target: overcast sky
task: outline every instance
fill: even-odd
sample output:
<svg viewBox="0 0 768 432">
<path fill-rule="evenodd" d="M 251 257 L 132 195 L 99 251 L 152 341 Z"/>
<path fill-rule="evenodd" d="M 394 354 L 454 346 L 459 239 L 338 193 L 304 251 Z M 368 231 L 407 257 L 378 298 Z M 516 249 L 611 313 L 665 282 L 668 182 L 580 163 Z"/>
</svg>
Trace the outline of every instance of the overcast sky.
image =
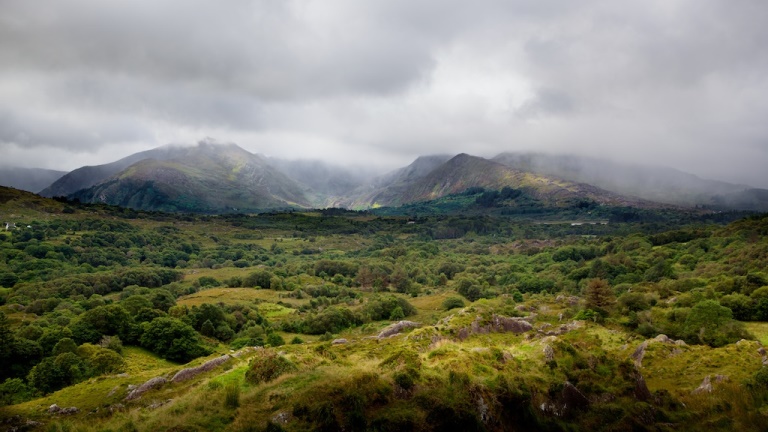
<svg viewBox="0 0 768 432">
<path fill-rule="evenodd" d="M 420 154 L 464 152 L 487 157 L 505 151 L 568 152 L 670 166 L 707 177 L 768 187 L 768 1 L 648 0 L 637 1 L 509 0 L 270 0 L 258 1 L 162 0 L 0 0 L 0 157 L 3 163 L 68 170 L 87 164 L 106 163 L 135 152 L 170 143 L 193 143 L 207 137 L 238 144 L 250 151 L 286 158 L 322 158 L 341 162 L 374 163 L 391 168 L 407 164 Z"/>
</svg>

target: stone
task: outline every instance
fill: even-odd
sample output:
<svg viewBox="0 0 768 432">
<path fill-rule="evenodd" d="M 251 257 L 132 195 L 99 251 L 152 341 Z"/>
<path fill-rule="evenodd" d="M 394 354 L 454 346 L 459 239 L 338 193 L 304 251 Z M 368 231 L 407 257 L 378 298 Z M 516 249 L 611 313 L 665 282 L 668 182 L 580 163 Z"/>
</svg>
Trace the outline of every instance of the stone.
<svg viewBox="0 0 768 432">
<path fill-rule="evenodd" d="M 52 404 L 48 409 L 48 413 L 51 414 L 55 414 L 60 412 L 61 410 L 61 408 L 56 404 Z"/>
<path fill-rule="evenodd" d="M 630 357 L 634 362 L 636 367 L 642 367 L 642 361 L 647 347 L 649 342 L 646 340 L 638 346 L 638 347 L 635 351 Z"/>
<path fill-rule="evenodd" d="M 175 374 L 171 380 L 172 383 L 181 382 L 192 378 L 202 373 L 213 369 L 222 364 L 231 358 L 230 355 L 224 355 L 208 361 L 197 367 L 183 369 Z"/>
<path fill-rule="evenodd" d="M 149 390 L 158 388 L 168 382 L 164 377 L 156 377 L 147 381 L 138 387 L 134 389 L 126 396 L 125 400 L 128 401 L 136 399 Z"/>
<path fill-rule="evenodd" d="M 693 390 L 692 394 L 711 393 L 713 389 L 710 376 L 708 375 L 707 375 L 699 386 L 694 390 Z"/>
<path fill-rule="evenodd" d="M 493 314 L 492 321 L 493 328 L 497 331 L 502 332 L 511 332 L 517 334 L 523 333 L 534 329 L 531 323 L 522 319 L 516 318 L 512 318 Z"/>
<path fill-rule="evenodd" d="M 565 381 L 561 395 L 566 408 L 571 409 L 584 410 L 589 407 L 589 401 L 585 395 L 572 384 L 568 381 Z"/>
<path fill-rule="evenodd" d="M 635 370 L 634 376 L 635 380 L 634 395 L 637 400 L 645 402 L 652 398 L 652 394 L 648 388 L 643 376 L 638 370 Z"/>
<path fill-rule="evenodd" d="M 348 340 L 344 338 L 339 338 L 341 339 L 336 339 L 332 341 L 332 345 L 348 344 Z"/>
<path fill-rule="evenodd" d="M 543 349 L 543 351 L 544 357 L 547 362 L 554 361 L 554 349 L 549 345 L 545 345 Z"/>
<path fill-rule="evenodd" d="M 663 334 L 659 334 L 658 336 L 654 338 L 654 341 L 664 343 L 672 343 L 673 341 L 667 336 Z"/>
<path fill-rule="evenodd" d="M 390 325 L 385 328 L 381 331 L 377 337 L 381 339 L 389 337 L 399 333 L 406 329 L 419 327 L 421 324 L 411 321 L 404 320 Z"/>
</svg>

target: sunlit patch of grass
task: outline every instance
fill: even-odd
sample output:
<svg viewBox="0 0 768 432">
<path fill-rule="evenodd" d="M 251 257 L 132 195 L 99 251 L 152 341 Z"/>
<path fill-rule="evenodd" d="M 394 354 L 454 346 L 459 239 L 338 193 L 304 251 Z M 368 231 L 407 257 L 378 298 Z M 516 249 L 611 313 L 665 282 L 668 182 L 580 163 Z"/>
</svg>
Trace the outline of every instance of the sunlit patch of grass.
<svg viewBox="0 0 768 432">
<path fill-rule="evenodd" d="M 759 341 L 765 346 L 768 346 L 768 322 L 744 322 L 745 326 L 748 331 Z"/>
<path fill-rule="evenodd" d="M 151 370 L 166 370 L 180 366 L 178 364 L 159 357 L 155 354 L 142 348 L 131 346 L 125 346 L 122 354 L 126 363 L 126 372 L 130 375 L 141 373 Z"/>
</svg>

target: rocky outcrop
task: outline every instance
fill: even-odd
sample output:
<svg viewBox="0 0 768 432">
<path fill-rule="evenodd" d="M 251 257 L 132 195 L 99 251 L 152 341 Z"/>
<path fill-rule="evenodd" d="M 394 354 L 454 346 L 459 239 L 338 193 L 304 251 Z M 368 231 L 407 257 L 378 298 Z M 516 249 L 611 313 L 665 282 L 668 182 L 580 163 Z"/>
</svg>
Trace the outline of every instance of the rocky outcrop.
<svg viewBox="0 0 768 432">
<path fill-rule="evenodd" d="M 561 396 L 566 409 L 585 410 L 589 407 L 589 400 L 584 394 L 568 381 L 566 381 L 563 386 Z"/>
<path fill-rule="evenodd" d="M 635 384 L 634 389 L 634 395 L 637 400 L 645 402 L 649 401 L 652 397 L 650 390 L 649 390 L 642 374 L 636 368 L 634 375 Z"/>
<path fill-rule="evenodd" d="M 156 377 L 147 381 L 138 387 L 131 390 L 131 392 L 126 396 L 125 400 L 128 401 L 133 400 L 138 398 L 146 392 L 152 389 L 155 389 L 160 387 L 167 383 L 166 379 L 162 377 Z"/>
<path fill-rule="evenodd" d="M 470 325 L 459 330 L 456 337 L 461 341 L 472 335 L 477 334 L 487 334 L 493 332 L 521 334 L 533 330 L 533 326 L 529 321 L 531 317 L 520 318 L 516 317 L 507 317 L 494 314 L 490 322 L 484 325 L 482 323 L 482 318 L 478 316 Z"/>
<path fill-rule="evenodd" d="M 79 412 L 79 408 L 75 407 L 60 408 L 57 404 L 52 404 L 48 409 L 48 413 L 50 414 L 61 415 L 66 415 L 75 414 Z"/>
<path fill-rule="evenodd" d="M 200 374 L 211 370 L 222 364 L 231 358 L 228 354 L 223 356 L 210 360 L 197 367 L 187 368 L 183 369 L 175 374 L 171 380 L 172 383 L 182 382 L 192 378 Z"/>
<path fill-rule="evenodd" d="M 554 361 L 554 349 L 549 345 L 545 345 L 543 349 L 543 351 L 544 357 L 547 362 Z"/>
<path fill-rule="evenodd" d="M 348 342 L 348 340 L 344 338 L 339 338 L 341 339 L 336 339 L 332 341 L 332 345 L 336 345 L 347 344 Z"/>
<path fill-rule="evenodd" d="M 549 331 L 549 327 L 546 327 L 547 331 L 544 331 L 544 326 L 540 331 L 540 333 L 546 336 L 559 336 L 568 332 L 584 327 L 584 321 L 572 321 L 566 324 L 561 325 Z"/>
<path fill-rule="evenodd" d="M 697 388 L 692 391 L 692 394 L 712 393 L 713 389 L 713 383 L 710 375 L 707 375 L 702 382 Z M 730 377 L 723 375 L 715 375 L 714 379 L 714 383 L 719 384 L 728 381 Z"/>
<path fill-rule="evenodd" d="M 382 339 L 393 336 L 400 333 L 404 330 L 411 328 L 417 328 L 420 324 L 415 322 L 409 321 L 400 321 L 390 325 L 385 328 L 378 334 L 377 338 Z"/>
<path fill-rule="evenodd" d="M 638 368 L 642 367 L 642 361 L 646 351 L 649 341 L 646 340 L 638 346 L 638 347 L 630 357 L 634 362 L 635 366 Z"/>
</svg>

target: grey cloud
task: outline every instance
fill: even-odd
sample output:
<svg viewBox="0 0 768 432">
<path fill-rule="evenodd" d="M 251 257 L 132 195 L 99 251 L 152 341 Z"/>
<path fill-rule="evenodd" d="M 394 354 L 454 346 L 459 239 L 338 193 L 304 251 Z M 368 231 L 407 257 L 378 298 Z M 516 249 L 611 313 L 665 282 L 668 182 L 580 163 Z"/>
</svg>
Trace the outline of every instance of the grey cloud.
<svg viewBox="0 0 768 432">
<path fill-rule="evenodd" d="M 210 2 L 201 0 L 137 1 L 72 0 L 67 2 L 4 0 L 0 24 L 0 146 L 23 146 L 31 150 L 49 148 L 102 155 L 97 150 L 114 145 L 143 149 L 176 140 L 196 141 L 208 135 L 281 157 L 314 154 L 344 162 L 384 161 L 392 166 L 406 163 L 420 154 L 468 152 L 488 156 L 511 150 L 560 151 L 674 166 L 702 175 L 768 187 L 768 174 L 758 167 L 768 165 L 768 25 L 768 4 L 762 0 L 725 1 L 669 0 L 624 1 L 442 0 L 411 1 L 401 0 L 277 0 Z"/>
</svg>

